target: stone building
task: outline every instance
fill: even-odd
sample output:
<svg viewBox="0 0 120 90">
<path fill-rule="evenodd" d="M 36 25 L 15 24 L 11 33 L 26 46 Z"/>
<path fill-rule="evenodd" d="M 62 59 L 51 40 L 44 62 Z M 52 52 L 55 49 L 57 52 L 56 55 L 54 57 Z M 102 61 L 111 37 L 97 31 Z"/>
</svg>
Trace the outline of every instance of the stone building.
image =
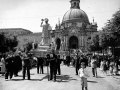
<svg viewBox="0 0 120 90">
<path fill-rule="evenodd" d="M 91 35 L 95 32 L 97 32 L 97 23 L 94 22 L 94 19 L 92 23 L 90 23 L 87 15 L 80 7 L 80 0 L 71 0 L 70 3 L 71 5 L 70 10 L 67 11 L 64 15 L 62 21 L 62 23 L 58 25 L 56 25 L 56 27 L 54 31 L 54 34 L 55 42 L 57 46 L 56 50 L 72 51 L 74 49 L 79 49 L 84 52 L 87 52 L 87 44 L 88 46 L 87 42 L 89 38 L 90 40 Z"/>
<path fill-rule="evenodd" d="M 42 38 L 41 39 L 42 33 L 41 32 L 39 33 L 34 33 L 29 30 L 28 30 L 21 28 L 7 28 L 3 29 L 0 29 L 0 33 L 5 33 L 5 35 L 12 36 L 17 36 L 18 41 L 19 43 L 18 44 L 18 48 L 23 49 L 24 49 L 25 44 L 29 42 L 39 43 L 40 42 Z"/>
<path fill-rule="evenodd" d="M 17 37 L 18 41 L 19 39 L 19 43 L 18 48 L 19 48 L 23 49 L 25 44 L 29 42 L 38 43 L 36 44 L 40 43 L 40 42 L 42 39 L 42 33 L 30 33 L 32 34 L 19 35 Z"/>
</svg>

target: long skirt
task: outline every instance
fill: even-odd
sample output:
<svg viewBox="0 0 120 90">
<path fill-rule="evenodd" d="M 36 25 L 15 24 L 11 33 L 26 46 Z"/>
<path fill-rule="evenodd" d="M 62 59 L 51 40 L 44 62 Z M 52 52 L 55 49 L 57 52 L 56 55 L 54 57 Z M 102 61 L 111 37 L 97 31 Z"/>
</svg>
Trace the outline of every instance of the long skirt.
<svg viewBox="0 0 120 90">
<path fill-rule="evenodd" d="M 109 70 L 111 75 L 113 74 L 113 66 L 112 68 L 111 65 Z"/>
</svg>

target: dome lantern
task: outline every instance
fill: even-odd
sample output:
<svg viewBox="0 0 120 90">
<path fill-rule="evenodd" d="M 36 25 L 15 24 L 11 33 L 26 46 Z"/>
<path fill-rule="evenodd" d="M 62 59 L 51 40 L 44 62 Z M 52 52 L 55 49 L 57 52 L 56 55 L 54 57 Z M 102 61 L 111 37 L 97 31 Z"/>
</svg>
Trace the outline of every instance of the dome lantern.
<svg viewBox="0 0 120 90">
<path fill-rule="evenodd" d="M 62 20 L 62 24 L 64 24 L 74 22 L 82 22 L 88 24 L 89 24 L 89 20 L 87 14 L 82 10 L 81 10 L 79 5 L 80 1 L 81 0 L 72 0 L 70 1 L 71 5 L 70 10 L 67 11 L 64 15 Z"/>
<path fill-rule="evenodd" d="M 71 3 L 71 7 L 69 8 L 74 9 L 80 9 L 79 2 L 80 4 L 80 0 L 71 0 L 70 3 Z"/>
</svg>

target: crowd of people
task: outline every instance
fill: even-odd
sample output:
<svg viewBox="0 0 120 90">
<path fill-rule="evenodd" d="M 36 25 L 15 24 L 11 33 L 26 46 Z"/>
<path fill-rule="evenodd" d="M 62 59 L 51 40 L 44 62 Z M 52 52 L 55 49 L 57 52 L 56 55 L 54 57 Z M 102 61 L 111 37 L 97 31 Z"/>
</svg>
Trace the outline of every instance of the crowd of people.
<svg viewBox="0 0 120 90">
<path fill-rule="evenodd" d="M 118 75 L 119 73 L 118 74 L 120 63 L 120 59 L 117 55 L 116 57 L 111 56 L 107 55 L 109 56 L 90 55 L 84 55 L 84 54 L 73 56 L 68 55 L 63 58 L 58 54 L 58 56 L 53 50 L 51 53 L 46 55 L 46 57 L 37 56 L 31 55 L 33 54 L 22 52 L 24 53 L 7 54 L 1 55 L 1 60 L 4 64 L 5 70 L 5 80 L 8 80 L 9 77 L 11 80 L 14 74 L 15 77 L 18 76 L 18 71 L 22 70 L 23 74 L 23 79 L 24 81 L 26 74 L 26 70 L 27 72 L 27 79 L 30 80 L 30 70 L 32 67 L 33 61 L 36 62 L 34 66 L 36 66 L 37 70 L 36 72 L 39 74 L 44 74 L 44 66 L 47 66 L 48 80 L 51 80 L 56 81 L 56 74 L 61 75 L 61 73 L 60 64 L 62 63 L 68 67 L 72 65 L 74 68 L 75 66 L 75 74 L 80 76 L 81 80 L 82 90 L 83 90 L 84 86 L 86 90 L 87 90 L 87 84 L 86 82 L 88 75 L 85 69 L 85 71 L 83 70 L 87 67 L 91 67 L 91 71 L 93 75 L 93 77 L 97 77 L 97 68 L 99 68 L 103 74 L 108 75 Z M 48 70 L 50 69 L 50 71 Z M 82 76 L 81 74 L 82 72 Z M 48 68 L 49 66 L 49 69 Z M 86 85 L 83 85 L 84 84 Z"/>
<path fill-rule="evenodd" d="M 10 76 L 10 80 L 14 74 L 14 76 L 18 76 L 19 69 L 20 70 L 21 70 L 22 64 L 20 56 L 17 54 L 4 54 L 0 56 L 1 58 L 2 65 L 2 69 L 3 71 L 2 72 L 5 72 L 5 79 L 8 79 L 8 76 Z M 4 73 L 1 74 L 3 75 Z"/>
<path fill-rule="evenodd" d="M 54 52 L 50 52 L 52 53 L 46 55 L 46 57 L 36 56 L 30 53 L 20 52 L 22 53 L 13 53 L 1 55 L 0 59 L 1 59 L 2 64 L 2 68 L 4 68 L 4 71 L 1 72 L 6 72 L 1 75 L 5 74 L 3 75 L 5 75 L 5 80 L 12 79 L 13 76 L 16 76 L 14 77 L 18 76 L 18 72 L 22 70 L 23 76 L 23 80 L 25 79 L 26 73 L 27 71 L 27 78 L 28 80 L 32 79 L 30 77 L 30 69 L 33 68 L 34 65 L 37 69 L 37 73 L 44 74 L 44 68 L 42 67 L 46 66 L 48 67 L 49 65 L 50 69 L 50 72 L 47 72 L 51 75 L 50 76 L 49 80 L 55 79 L 53 80 L 56 81 L 56 74 L 60 75 L 61 74 L 60 65 L 61 61 L 60 59 L 60 55 L 56 55 Z"/>
</svg>

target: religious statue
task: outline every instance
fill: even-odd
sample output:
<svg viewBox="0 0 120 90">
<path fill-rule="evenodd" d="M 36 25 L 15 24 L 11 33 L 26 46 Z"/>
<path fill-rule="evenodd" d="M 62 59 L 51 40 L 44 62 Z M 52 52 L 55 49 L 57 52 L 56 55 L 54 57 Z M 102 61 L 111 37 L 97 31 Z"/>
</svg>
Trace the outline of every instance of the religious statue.
<svg viewBox="0 0 120 90">
<path fill-rule="evenodd" d="M 49 31 L 47 30 L 52 30 L 52 29 L 49 23 L 47 22 L 49 21 L 48 18 L 43 19 L 41 20 L 42 22 L 41 21 L 42 33 L 42 40 L 40 44 L 43 45 L 49 45 Z M 45 24 L 43 24 L 43 21 L 45 21 Z"/>
</svg>

